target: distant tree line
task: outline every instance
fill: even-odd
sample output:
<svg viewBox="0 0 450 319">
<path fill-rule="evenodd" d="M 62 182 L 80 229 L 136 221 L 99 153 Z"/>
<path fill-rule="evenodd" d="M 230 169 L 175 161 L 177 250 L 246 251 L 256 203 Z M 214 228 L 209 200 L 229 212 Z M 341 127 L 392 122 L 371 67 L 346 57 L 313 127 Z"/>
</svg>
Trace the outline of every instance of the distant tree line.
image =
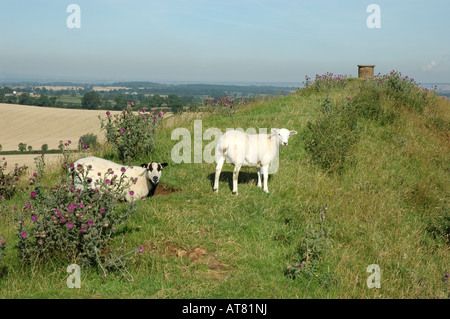
<svg viewBox="0 0 450 319">
<path fill-rule="evenodd" d="M 151 82 L 120 82 L 95 86 L 117 87 L 117 89 L 101 91 L 95 90 L 93 84 L 83 84 L 68 82 L 42 83 L 15 83 L 21 88 L 16 89 L 21 94 L 13 94 L 14 90 L 10 87 L 0 87 L 0 103 L 22 104 L 28 105 L 54 107 L 113 110 L 123 110 L 129 105 L 136 109 L 159 107 L 169 109 L 175 113 L 187 106 L 194 107 L 202 105 L 204 98 L 218 98 L 226 95 L 234 99 L 241 97 L 248 98 L 264 95 L 288 94 L 294 89 L 290 87 L 230 85 L 200 84 L 163 84 Z M 63 86 L 67 87 L 60 90 L 48 89 L 44 86 Z"/>
<path fill-rule="evenodd" d="M 174 94 L 167 95 L 167 97 L 156 94 L 148 97 L 141 94 L 131 95 L 128 94 L 124 95 L 102 95 L 100 92 L 92 91 L 83 95 L 81 103 L 82 108 L 94 110 L 97 109 L 102 109 L 123 110 L 128 106 L 135 107 L 139 106 L 139 108 L 148 107 L 150 108 L 159 107 L 169 108 L 173 111 L 177 111 L 193 100 L 188 98 L 184 99 Z"/>
</svg>

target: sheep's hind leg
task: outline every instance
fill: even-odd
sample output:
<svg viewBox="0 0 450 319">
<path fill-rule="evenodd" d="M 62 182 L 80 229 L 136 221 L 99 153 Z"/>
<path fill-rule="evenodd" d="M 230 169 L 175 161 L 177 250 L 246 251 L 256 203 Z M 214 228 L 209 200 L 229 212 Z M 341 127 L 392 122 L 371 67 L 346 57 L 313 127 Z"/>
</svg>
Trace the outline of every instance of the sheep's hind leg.
<svg viewBox="0 0 450 319">
<path fill-rule="evenodd" d="M 261 168 L 264 179 L 264 183 L 263 190 L 264 192 L 269 193 L 268 188 L 268 171 L 269 165 L 266 165 Z"/>
<path fill-rule="evenodd" d="M 232 193 L 236 195 L 238 195 L 238 181 L 239 171 L 241 167 L 241 165 L 235 165 L 233 173 L 233 189 Z"/>
<path fill-rule="evenodd" d="M 219 184 L 219 179 L 222 167 L 224 163 L 224 157 L 217 159 L 217 163 L 215 175 L 215 178 L 213 190 L 214 192 L 218 192 Z"/>
<path fill-rule="evenodd" d="M 257 174 L 258 178 L 257 187 L 260 188 L 262 187 L 261 180 L 261 175 L 262 169 L 263 168 L 259 167 L 257 169 Z"/>
</svg>

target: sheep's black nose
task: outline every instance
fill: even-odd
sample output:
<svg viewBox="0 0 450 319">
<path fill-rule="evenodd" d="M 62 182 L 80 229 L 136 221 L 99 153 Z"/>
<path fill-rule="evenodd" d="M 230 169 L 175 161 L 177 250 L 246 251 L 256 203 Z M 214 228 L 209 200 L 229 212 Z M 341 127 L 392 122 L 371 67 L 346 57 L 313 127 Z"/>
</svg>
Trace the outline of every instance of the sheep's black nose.
<svg viewBox="0 0 450 319">
<path fill-rule="evenodd" d="M 156 177 L 153 177 L 153 180 L 155 183 L 158 182 L 158 177 L 154 176 Z"/>
</svg>

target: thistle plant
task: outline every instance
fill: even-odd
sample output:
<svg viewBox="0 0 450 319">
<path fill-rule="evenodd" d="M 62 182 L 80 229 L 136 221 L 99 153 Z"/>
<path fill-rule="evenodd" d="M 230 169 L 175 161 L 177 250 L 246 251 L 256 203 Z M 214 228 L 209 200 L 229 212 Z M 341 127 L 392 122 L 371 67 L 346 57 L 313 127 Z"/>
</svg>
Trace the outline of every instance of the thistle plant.
<svg viewBox="0 0 450 319">
<path fill-rule="evenodd" d="M 330 233 L 330 229 L 327 225 L 327 219 L 326 214 L 328 210 L 327 205 L 322 206 L 324 207 L 312 209 L 312 216 L 316 221 L 309 221 L 306 227 L 303 238 L 302 238 L 294 255 L 294 262 L 288 265 L 284 275 L 294 279 L 300 276 L 305 276 L 309 278 L 319 277 L 320 272 L 322 277 L 327 277 L 319 269 L 322 262 L 322 256 L 326 248 L 331 244 Z"/>
<path fill-rule="evenodd" d="M 314 82 L 307 74 L 305 77 L 305 86 L 304 90 L 309 91 L 313 91 L 317 92 L 328 91 L 331 89 L 342 89 L 346 87 L 348 82 L 348 78 L 347 75 L 338 74 L 338 76 L 332 73 L 328 72 L 322 75 L 316 74 Z"/>
<path fill-rule="evenodd" d="M 7 173 L 6 174 L 7 167 L 7 163 L 4 157 L 0 161 L 0 200 L 4 199 L 8 199 L 12 197 L 15 193 L 17 189 L 17 183 L 19 179 L 27 170 L 27 166 L 24 165 L 19 167 L 18 164 L 15 164 L 15 169 Z"/>
<path fill-rule="evenodd" d="M 210 97 L 204 101 L 204 105 L 205 105 L 207 111 L 214 112 L 215 112 L 226 115 L 227 116 L 232 116 L 236 111 L 239 107 L 245 104 L 244 98 L 240 98 L 240 100 L 234 100 L 226 95 L 224 97 L 218 98 L 212 98 Z"/>
<path fill-rule="evenodd" d="M 148 157 L 151 155 L 155 141 L 158 126 L 161 124 L 163 115 L 161 112 L 157 113 L 153 111 L 141 110 L 143 111 L 133 112 L 131 107 L 128 107 L 120 113 L 122 114 L 111 115 L 110 112 L 106 112 L 106 119 L 99 117 L 101 121 L 101 129 L 106 131 L 107 142 L 113 145 L 117 152 L 119 160 L 123 162 L 128 161 L 132 158 L 139 156 L 144 156 Z"/>
<path fill-rule="evenodd" d="M 62 176 L 59 182 L 50 187 L 43 187 L 39 179 L 31 186 L 23 204 L 22 210 L 17 219 L 17 235 L 19 239 L 18 246 L 19 257 L 25 262 L 31 264 L 37 261 L 46 261 L 54 259 L 70 263 L 76 263 L 82 266 L 100 267 L 106 276 L 107 269 L 118 269 L 124 272 L 125 262 L 134 252 L 118 254 L 113 248 L 113 244 L 118 228 L 124 224 L 136 209 L 136 203 L 119 204 L 129 183 L 123 172 L 108 171 L 105 175 L 94 182 L 87 177 L 90 169 L 74 168 L 74 164 L 70 163 L 71 172 L 81 181 L 82 189 L 76 189 L 67 173 Z"/>
</svg>

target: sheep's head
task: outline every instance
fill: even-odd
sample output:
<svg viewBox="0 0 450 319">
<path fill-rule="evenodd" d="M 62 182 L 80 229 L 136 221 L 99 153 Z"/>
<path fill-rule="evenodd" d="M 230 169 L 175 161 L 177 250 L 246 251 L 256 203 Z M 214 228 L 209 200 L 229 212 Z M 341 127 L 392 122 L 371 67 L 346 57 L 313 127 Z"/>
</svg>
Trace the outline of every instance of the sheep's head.
<svg viewBox="0 0 450 319">
<path fill-rule="evenodd" d="M 147 177 L 150 181 L 152 184 L 157 185 L 159 182 L 161 177 L 162 169 L 168 165 L 168 163 L 164 163 L 153 162 L 146 164 L 141 164 L 141 168 L 142 167 L 147 169 Z"/>
<path fill-rule="evenodd" d="M 283 146 L 287 146 L 288 144 L 289 136 L 297 134 L 297 132 L 292 130 L 289 130 L 284 128 L 280 129 L 274 128 L 271 130 L 271 134 L 277 136 L 279 143 L 279 145 Z"/>
</svg>

